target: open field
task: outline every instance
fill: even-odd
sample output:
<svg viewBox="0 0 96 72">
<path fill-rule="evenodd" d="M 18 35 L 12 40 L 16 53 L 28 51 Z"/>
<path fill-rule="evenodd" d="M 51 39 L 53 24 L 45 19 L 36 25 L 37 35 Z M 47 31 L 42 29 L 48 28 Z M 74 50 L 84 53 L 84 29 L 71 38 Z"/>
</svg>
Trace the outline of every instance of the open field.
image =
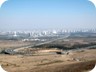
<svg viewBox="0 0 96 72">
<path fill-rule="evenodd" d="M 0 49 L 9 48 L 19 47 L 22 46 L 32 44 L 30 42 L 26 42 L 15 40 L 0 40 Z"/>
<path fill-rule="evenodd" d="M 67 55 L 56 55 L 58 54 L 51 55 L 47 55 L 35 56 L 31 56 L 15 55 L 2 55 L 1 53 L 0 58 L 0 65 L 1 63 L 3 67 L 6 71 L 11 72 L 82 72 L 87 70 L 87 71 L 93 68 L 96 62 L 96 50 L 94 49 L 90 49 L 92 50 L 86 50 L 82 52 L 80 51 L 76 52 L 78 51 L 73 51 L 71 52 Z"/>
<path fill-rule="evenodd" d="M 29 47 L 31 48 L 24 48 L 24 46 L 32 44 L 32 42 L 15 41 L 0 41 L 0 49 L 8 49 L 6 48 L 14 49 L 14 47 L 17 47 L 17 49 L 13 50 L 21 53 L 23 54 L 2 54 L 1 52 L 0 57 L 0 64 L 2 64 L 2 66 L 6 71 L 11 72 L 87 72 L 94 68 L 94 67 L 96 63 L 96 48 L 88 49 L 86 49 L 86 47 L 90 47 L 91 46 L 96 45 L 95 42 L 96 44 L 96 38 L 69 38 L 65 39 L 62 39 L 48 43 L 49 44 L 45 44 L 39 45 L 33 48 Z M 78 49 L 78 47 L 81 48 L 85 48 L 83 49 Z"/>
</svg>

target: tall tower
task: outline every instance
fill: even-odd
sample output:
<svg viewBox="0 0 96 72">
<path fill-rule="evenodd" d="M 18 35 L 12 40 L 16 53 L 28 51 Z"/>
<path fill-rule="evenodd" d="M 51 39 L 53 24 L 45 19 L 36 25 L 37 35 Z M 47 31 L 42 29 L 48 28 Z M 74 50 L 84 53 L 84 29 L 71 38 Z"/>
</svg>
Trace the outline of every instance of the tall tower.
<svg viewBox="0 0 96 72">
<path fill-rule="evenodd" d="M 16 37 L 17 36 L 17 32 L 15 31 L 13 36 Z"/>
</svg>

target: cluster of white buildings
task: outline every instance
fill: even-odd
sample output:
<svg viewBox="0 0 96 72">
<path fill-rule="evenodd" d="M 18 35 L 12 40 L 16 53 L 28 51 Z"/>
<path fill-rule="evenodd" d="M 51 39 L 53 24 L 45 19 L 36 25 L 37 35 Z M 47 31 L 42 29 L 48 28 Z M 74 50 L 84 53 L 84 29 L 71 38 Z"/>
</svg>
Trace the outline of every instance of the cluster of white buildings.
<svg viewBox="0 0 96 72">
<path fill-rule="evenodd" d="M 1 30 L 0 35 L 6 35 L 15 37 L 20 36 L 24 36 L 25 35 L 29 37 L 34 37 L 47 36 L 51 36 L 63 34 L 69 33 L 82 32 L 92 32 L 96 33 L 96 29 L 85 29 L 71 30 L 65 30 L 61 29 L 63 30 L 46 30 L 38 31 L 40 30 L 27 31 L 6 31 L 8 32 L 4 31 L 2 31 Z"/>
</svg>

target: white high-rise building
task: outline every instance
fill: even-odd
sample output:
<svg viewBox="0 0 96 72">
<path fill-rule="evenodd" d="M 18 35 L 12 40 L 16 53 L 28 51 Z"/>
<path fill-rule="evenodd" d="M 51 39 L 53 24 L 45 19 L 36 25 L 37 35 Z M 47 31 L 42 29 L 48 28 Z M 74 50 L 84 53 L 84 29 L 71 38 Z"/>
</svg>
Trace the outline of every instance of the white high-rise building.
<svg viewBox="0 0 96 72">
<path fill-rule="evenodd" d="M 16 37 L 17 36 L 17 32 L 15 31 L 13 36 Z"/>
</svg>

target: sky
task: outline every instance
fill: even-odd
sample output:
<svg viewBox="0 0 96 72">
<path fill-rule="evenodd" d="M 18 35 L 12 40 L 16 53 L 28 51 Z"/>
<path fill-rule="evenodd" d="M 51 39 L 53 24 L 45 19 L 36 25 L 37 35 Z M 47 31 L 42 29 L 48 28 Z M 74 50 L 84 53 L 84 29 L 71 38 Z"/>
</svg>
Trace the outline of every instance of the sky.
<svg viewBox="0 0 96 72">
<path fill-rule="evenodd" d="M 94 5 L 90 2 L 87 0 L 9 0 L 5 2 L 0 9 L 0 30 L 30 30 L 39 29 L 37 30 L 48 29 L 71 29 L 69 30 L 74 29 L 91 29 L 96 28 L 96 9 Z"/>
</svg>

